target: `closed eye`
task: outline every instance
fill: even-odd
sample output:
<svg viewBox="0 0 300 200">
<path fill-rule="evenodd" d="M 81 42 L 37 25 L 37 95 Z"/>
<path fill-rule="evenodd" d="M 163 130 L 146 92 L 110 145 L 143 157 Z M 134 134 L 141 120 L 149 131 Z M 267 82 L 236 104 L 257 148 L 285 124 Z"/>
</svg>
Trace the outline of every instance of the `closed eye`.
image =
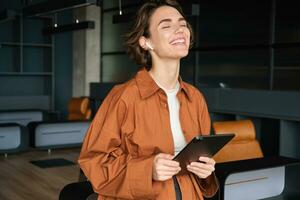
<svg viewBox="0 0 300 200">
<path fill-rule="evenodd" d="M 170 26 L 163 26 L 162 29 L 166 29 L 171 27 Z"/>
</svg>

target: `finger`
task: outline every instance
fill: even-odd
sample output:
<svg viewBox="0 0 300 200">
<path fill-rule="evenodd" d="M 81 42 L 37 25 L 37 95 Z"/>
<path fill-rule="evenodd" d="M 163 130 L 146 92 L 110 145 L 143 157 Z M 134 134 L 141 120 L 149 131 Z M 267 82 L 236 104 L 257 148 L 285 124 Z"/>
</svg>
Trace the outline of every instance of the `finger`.
<svg viewBox="0 0 300 200">
<path fill-rule="evenodd" d="M 164 165 L 160 165 L 158 166 L 157 167 L 157 171 L 162 172 L 167 172 L 176 173 L 182 169 L 179 167 L 169 167 Z"/>
<path fill-rule="evenodd" d="M 158 171 L 157 174 L 159 176 L 173 176 L 177 174 L 179 172 L 177 171 L 173 172 L 165 171 Z"/>
<path fill-rule="evenodd" d="M 192 169 L 187 168 L 187 170 L 193 173 L 199 177 L 200 178 L 206 178 L 210 175 L 208 174 L 199 172 Z"/>
<path fill-rule="evenodd" d="M 197 162 L 193 162 L 189 165 L 195 167 L 196 167 L 200 169 L 211 171 L 214 171 L 215 169 L 214 165 L 203 163 Z"/>
<path fill-rule="evenodd" d="M 201 169 L 189 166 L 187 166 L 187 170 L 193 172 L 197 174 L 205 174 L 205 175 L 209 173 L 205 170 L 201 170 Z"/>
<path fill-rule="evenodd" d="M 203 170 L 196 167 L 189 166 L 187 167 L 188 171 L 190 171 L 201 177 L 204 177 L 205 178 L 209 176 L 209 174 L 210 176 L 212 172 L 207 170 Z"/>
<path fill-rule="evenodd" d="M 207 177 L 212 174 L 212 172 L 208 170 L 204 170 L 194 167 L 189 166 L 189 167 L 186 168 L 190 171 L 191 171 L 199 176 L 206 177 Z"/>
<path fill-rule="evenodd" d="M 158 179 L 160 181 L 165 181 L 172 178 L 172 176 L 159 176 Z"/>
<path fill-rule="evenodd" d="M 200 173 L 211 173 L 212 171 L 213 170 L 200 168 L 197 166 L 188 165 L 187 168 L 192 169 Z"/>
<path fill-rule="evenodd" d="M 207 157 L 200 157 L 199 160 L 200 161 L 210 164 L 216 165 L 215 164 L 215 160 L 211 158 Z"/>
<path fill-rule="evenodd" d="M 180 162 L 175 161 L 162 158 L 158 158 L 157 163 L 160 164 L 170 167 L 174 167 L 178 168 L 180 166 L 179 163 Z"/>
</svg>

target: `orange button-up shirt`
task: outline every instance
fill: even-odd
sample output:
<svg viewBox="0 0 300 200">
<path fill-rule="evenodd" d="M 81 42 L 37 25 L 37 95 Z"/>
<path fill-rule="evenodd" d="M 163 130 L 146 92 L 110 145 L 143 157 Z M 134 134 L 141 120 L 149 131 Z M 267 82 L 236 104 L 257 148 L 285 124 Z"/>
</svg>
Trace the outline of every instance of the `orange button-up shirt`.
<svg viewBox="0 0 300 200">
<path fill-rule="evenodd" d="M 174 143 L 170 125 L 167 97 L 164 91 L 158 87 L 147 71 L 143 69 L 136 74 L 135 78 L 123 84 L 115 86 L 110 92 L 104 100 L 87 132 L 83 144 L 79 159 L 80 166 L 91 183 L 95 192 L 99 194 L 99 199 L 111 200 L 122 199 L 133 199 L 142 200 L 146 199 L 167 200 L 175 200 L 175 192 L 173 180 L 171 179 L 164 181 L 156 181 L 152 179 L 152 168 L 154 156 L 160 153 L 174 154 Z M 180 109 L 179 113 L 181 126 L 187 143 L 196 135 L 210 133 L 210 120 L 208 110 L 203 95 L 195 87 L 180 80 L 180 89 L 177 95 L 180 105 Z M 210 197 L 214 195 L 218 189 L 218 184 L 214 174 L 205 179 L 200 179 L 191 173 L 189 175 L 177 176 L 181 191 L 183 200 L 203 200 L 203 196 Z"/>
</svg>

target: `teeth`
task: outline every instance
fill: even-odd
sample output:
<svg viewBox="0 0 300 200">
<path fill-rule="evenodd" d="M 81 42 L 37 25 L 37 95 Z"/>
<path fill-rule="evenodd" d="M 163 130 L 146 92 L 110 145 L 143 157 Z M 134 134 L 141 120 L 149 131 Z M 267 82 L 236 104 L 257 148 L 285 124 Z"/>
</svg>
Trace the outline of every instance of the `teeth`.
<svg viewBox="0 0 300 200">
<path fill-rule="evenodd" d="M 175 40 L 171 43 L 172 45 L 175 44 L 180 43 L 184 43 L 186 41 L 183 39 L 178 39 L 176 40 Z"/>
</svg>

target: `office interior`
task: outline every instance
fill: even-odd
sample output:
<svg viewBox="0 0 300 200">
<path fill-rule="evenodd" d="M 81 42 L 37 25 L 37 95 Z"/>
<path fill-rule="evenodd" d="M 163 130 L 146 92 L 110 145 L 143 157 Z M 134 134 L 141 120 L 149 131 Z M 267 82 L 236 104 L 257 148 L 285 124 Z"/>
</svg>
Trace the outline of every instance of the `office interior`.
<svg viewBox="0 0 300 200">
<path fill-rule="evenodd" d="M 114 85 L 125 82 L 133 77 L 140 67 L 128 56 L 124 47 L 123 37 L 130 27 L 135 13 L 144 0 L 62 0 L 58 1 L 42 0 L 1 0 L 0 5 L 0 194 L 0 199 L 59 199 L 63 188 L 69 184 L 86 180 L 79 167 L 77 161 L 85 132 L 106 95 Z M 263 199 L 300 199 L 300 195 L 296 188 L 300 177 L 300 148 L 298 147 L 300 126 L 300 14 L 297 2 L 289 0 L 250 0 L 238 1 L 178 0 L 194 30 L 195 40 L 188 56 L 181 61 L 180 75 L 182 79 L 198 88 L 203 94 L 207 102 L 212 123 L 218 122 L 251 120 L 256 138 L 261 148 L 264 158 L 277 158 L 261 161 L 265 164 L 249 161 L 247 171 L 254 171 L 258 165 L 263 169 L 276 166 L 283 167 L 282 188 L 278 194 L 267 196 Z M 214 199 L 226 199 L 224 186 L 223 192 Z M 71 112 L 82 112 L 80 116 Z M 223 170 L 229 168 L 220 165 Z M 213 127 L 210 134 L 215 134 Z"/>
</svg>

